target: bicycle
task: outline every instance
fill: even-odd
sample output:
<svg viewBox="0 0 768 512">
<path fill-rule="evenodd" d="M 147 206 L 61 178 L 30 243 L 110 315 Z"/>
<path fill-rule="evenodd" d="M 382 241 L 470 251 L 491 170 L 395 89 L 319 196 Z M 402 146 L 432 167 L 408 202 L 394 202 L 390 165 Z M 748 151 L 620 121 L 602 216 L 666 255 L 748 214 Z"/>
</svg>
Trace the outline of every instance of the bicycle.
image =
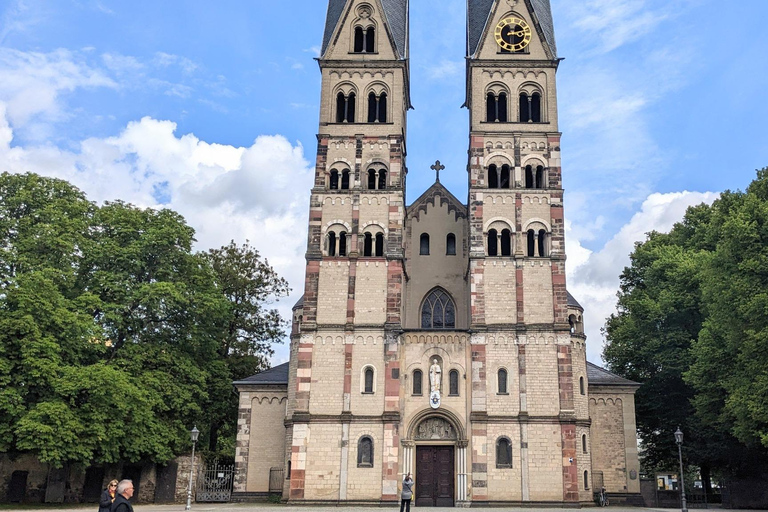
<svg viewBox="0 0 768 512">
<path fill-rule="evenodd" d="M 609 501 L 605 488 L 603 487 L 600 492 L 598 496 L 598 498 L 599 506 L 604 507 L 610 506 L 609 505 Z"/>
</svg>

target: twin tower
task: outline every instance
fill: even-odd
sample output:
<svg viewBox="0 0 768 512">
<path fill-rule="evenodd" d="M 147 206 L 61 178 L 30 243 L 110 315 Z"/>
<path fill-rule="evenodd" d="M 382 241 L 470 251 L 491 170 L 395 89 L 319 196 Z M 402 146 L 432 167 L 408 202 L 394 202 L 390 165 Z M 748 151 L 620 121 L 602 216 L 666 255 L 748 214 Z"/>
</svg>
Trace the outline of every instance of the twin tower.
<svg viewBox="0 0 768 512">
<path fill-rule="evenodd" d="M 406 205 L 406 119 L 409 108 L 408 0 L 330 0 L 319 62 L 322 78 L 316 169 L 310 204 L 304 297 L 294 308 L 290 362 L 235 384 L 241 396 L 235 495 L 245 497 L 278 492 L 294 503 L 396 503 L 403 475 L 413 473 L 417 506 L 467 506 L 471 504 L 588 504 L 597 485 L 619 496 L 639 493 L 633 393 L 637 386 L 586 363 L 581 306 L 566 292 L 563 197 L 555 79 L 559 63 L 549 0 L 467 0 L 467 107 L 470 113 L 467 202 L 456 199 L 438 180 L 411 205 Z"/>
</svg>

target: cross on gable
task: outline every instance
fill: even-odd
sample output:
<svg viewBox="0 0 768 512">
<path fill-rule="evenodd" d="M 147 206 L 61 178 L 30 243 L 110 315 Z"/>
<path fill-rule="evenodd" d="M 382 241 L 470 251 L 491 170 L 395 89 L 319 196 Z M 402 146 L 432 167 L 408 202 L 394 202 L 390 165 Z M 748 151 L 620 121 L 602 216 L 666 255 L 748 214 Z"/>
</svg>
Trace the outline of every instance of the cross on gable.
<svg viewBox="0 0 768 512">
<path fill-rule="evenodd" d="M 440 182 L 440 171 L 445 169 L 445 166 L 441 164 L 441 163 L 438 159 L 434 165 L 430 167 L 432 170 L 436 171 L 436 182 Z"/>
</svg>

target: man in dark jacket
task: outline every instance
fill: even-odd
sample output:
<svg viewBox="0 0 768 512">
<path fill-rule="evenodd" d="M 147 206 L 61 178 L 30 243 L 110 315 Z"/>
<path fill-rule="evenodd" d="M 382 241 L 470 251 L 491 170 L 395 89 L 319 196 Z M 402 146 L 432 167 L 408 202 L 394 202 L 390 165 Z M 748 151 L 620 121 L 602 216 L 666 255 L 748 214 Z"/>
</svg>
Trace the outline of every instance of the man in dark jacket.
<svg viewBox="0 0 768 512">
<path fill-rule="evenodd" d="M 129 501 L 134 492 L 134 487 L 132 481 L 128 479 L 124 479 L 118 483 L 117 490 L 117 494 L 110 510 L 112 512 L 133 512 L 132 504 Z"/>
</svg>

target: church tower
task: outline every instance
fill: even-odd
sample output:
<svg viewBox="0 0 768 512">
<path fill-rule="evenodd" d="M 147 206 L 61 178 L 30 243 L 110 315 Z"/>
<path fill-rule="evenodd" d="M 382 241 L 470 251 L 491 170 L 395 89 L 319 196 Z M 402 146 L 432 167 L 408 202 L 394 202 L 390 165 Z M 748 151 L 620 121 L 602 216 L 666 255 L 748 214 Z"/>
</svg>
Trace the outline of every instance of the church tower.
<svg viewBox="0 0 768 512">
<path fill-rule="evenodd" d="M 471 425 L 473 440 L 472 456 L 473 478 L 472 501 L 575 502 L 591 500 L 588 481 L 591 470 L 589 458 L 576 447 L 589 444 L 589 415 L 584 383 L 586 376 L 584 337 L 571 328 L 565 278 L 564 223 L 556 85 L 556 72 L 559 64 L 549 0 L 468 0 L 467 49 L 467 106 L 470 112 L 469 177 L 469 209 L 472 361 Z M 501 470 L 484 446 L 501 446 L 511 446 L 516 471 Z"/>
<path fill-rule="evenodd" d="M 301 323 L 292 361 L 288 411 L 291 471 L 290 500 L 361 500 L 373 493 L 381 500 L 397 500 L 398 470 L 399 372 L 396 334 L 401 328 L 401 299 L 403 283 L 403 226 L 404 222 L 406 114 L 410 107 L 408 75 L 408 0 L 330 0 L 319 62 L 322 80 L 315 182 L 311 194 L 305 290 Z M 370 450 L 357 465 L 350 465 L 350 439 L 357 440 L 363 436 L 370 442 Z M 374 463 L 374 445 L 376 465 L 384 471 L 364 470 Z"/>
</svg>

